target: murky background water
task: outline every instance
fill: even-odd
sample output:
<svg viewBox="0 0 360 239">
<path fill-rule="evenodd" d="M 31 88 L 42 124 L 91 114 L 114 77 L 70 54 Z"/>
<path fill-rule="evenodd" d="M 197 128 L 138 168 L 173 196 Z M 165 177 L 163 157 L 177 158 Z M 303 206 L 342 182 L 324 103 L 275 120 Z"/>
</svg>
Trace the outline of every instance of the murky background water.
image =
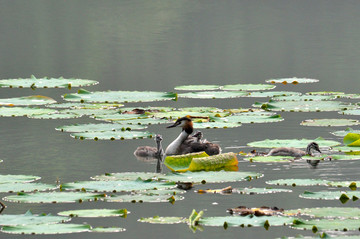
<svg viewBox="0 0 360 239">
<path fill-rule="evenodd" d="M 81 0 L 77 1 L 39 0 L 0 0 L 0 79 L 35 76 L 86 78 L 99 81 L 99 85 L 86 88 L 90 90 L 149 90 L 172 91 L 175 86 L 186 84 L 214 84 L 263 83 L 268 78 L 305 77 L 320 79 L 320 84 L 278 86 L 275 90 L 308 91 L 343 91 L 349 93 L 359 93 L 360 59 L 360 1 L 290 1 L 286 0 L 246 1 L 118 1 Z M 40 120 L 24 118 L 0 118 L 0 158 L 4 160 L 0 167 L 0 174 L 29 174 L 41 176 L 44 183 L 79 181 L 106 172 L 155 171 L 155 164 L 138 161 L 133 155 L 133 150 L 139 145 L 153 145 L 153 139 L 120 141 L 81 141 L 70 138 L 68 134 L 55 131 L 55 127 L 67 124 L 93 122 L 86 118 L 70 120 Z M 158 215 L 165 216 L 188 216 L 193 208 L 199 211 L 205 209 L 207 217 L 225 215 L 227 208 L 243 205 L 250 207 L 267 206 L 277 206 L 287 209 L 318 206 L 342 206 L 340 202 L 308 200 L 297 197 L 307 188 L 295 187 L 292 194 L 286 193 L 263 195 L 197 195 L 192 192 L 186 193 L 186 200 L 170 204 L 87 203 L 79 204 L 21 204 L 7 203 L 8 207 L 5 212 L 9 214 L 23 213 L 30 208 L 34 213 L 55 213 L 63 210 L 79 208 L 127 208 L 131 213 L 128 218 L 90 219 L 85 221 L 94 226 L 118 226 L 127 228 L 127 232 L 104 234 L 87 233 L 53 236 L 44 236 L 40 238 L 117 238 L 121 236 L 129 238 L 161 238 L 169 236 L 173 238 L 226 238 L 240 236 L 244 238 L 270 238 L 313 233 L 293 230 L 286 227 L 270 227 L 269 232 L 262 228 L 207 228 L 195 235 L 184 225 L 153 225 L 135 222 L 138 218 Z M 280 123 L 247 125 L 235 129 L 221 130 L 203 130 L 206 138 L 219 142 L 226 152 L 234 151 L 252 141 L 270 138 L 315 138 L 319 136 L 330 139 L 342 140 L 328 133 L 345 127 L 332 128 L 304 127 L 298 124 L 305 119 L 342 117 L 335 112 L 329 113 L 283 113 L 284 121 Z M 315 170 L 302 162 L 289 164 L 252 164 L 240 162 L 240 170 L 262 172 L 266 176 L 256 181 L 225 184 L 237 187 L 254 186 L 266 187 L 265 181 L 280 178 L 313 178 L 358 180 L 358 162 L 323 162 Z M 177 107 L 192 106 L 214 106 L 222 108 L 249 108 L 254 101 L 265 99 L 242 98 L 229 100 L 190 100 L 180 99 L 176 102 L 133 104 L 137 106 L 164 105 Z M 24 96 L 36 94 L 49 96 L 61 101 L 61 95 L 70 91 L 66 89 L 4 89 L 0 90 L 0 98 Z M 165 146 L 178 135 L 179 131 L 167 129 L 162 125 L 149 127 L 150 131 L 163 134 Z M 6 234 L 0 234 L 0 238 L 19 238 Z M 344 206 L 358 206 L 358 202 L 349 202 Z M 215 189 L 222 185 L 205 185 Z M 84 222 L 82 218 L 72 222 Z M 312 190 L 323 189 L 314 186 Z"/>
</svg>

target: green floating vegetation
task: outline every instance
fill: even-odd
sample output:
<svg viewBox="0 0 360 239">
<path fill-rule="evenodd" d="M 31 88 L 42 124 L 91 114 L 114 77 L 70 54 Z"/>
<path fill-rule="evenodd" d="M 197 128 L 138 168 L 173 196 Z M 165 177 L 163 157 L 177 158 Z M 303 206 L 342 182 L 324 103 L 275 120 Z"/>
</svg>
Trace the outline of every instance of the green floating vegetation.
<svg viewBox="0 0 360 239">
<path fill-rule="evenodd" d="M 68 217 L 58 216 L 54 216 L 50 214 L 45 214 L 35 215 L 30 211 L 28 211 L 24 214 L 0 214 L 0 225 L 3 226 L 11 226 L 24 225 L 45 224 L 59 223 L 68 221 L 71 219 Z"/>
<path fill-rule="evenodd" d="M 216 119 L 215 123 L 216 122 L 221 122 L 221 121 L 229 123 L 243 123 L 241 124 L 250 123 L 267 123 L 280 122 L 284 120 L 279 114 L 275 114 L 267 112 L 268 113 L 262 112 L 251 112 L 247 113 L 242 113 L 234 114 L 230 116 L 222 118 Z"/>
<path fill-rule="evenodd" d="M 0 107 L 0 116 L 3 117 L 9 117 L 28 116 L 44 114 L 52 114 L 57 112 L 56 110 L 52 109 L 45 108 L 29 107 Z"/>
<path fill-rule="evenodd" d="M 252 156 L 250 157 L 245 157 L 244 160 L 247 161 L 253 162 L 268 163 L 286 163 L 291 161 L 294 160 L 294 157 L 288 156 Z"/>
<path fill-rule="evenodd" d="M 77 132 L 69 134 L 76 139 L 79 139 L 84 140 L 82 139 L 99 140 L 117 140 L 132 139 L 136 139 L 151 138 L 155 136 L 155 134 L 147 131 L 104 131 L 102 132 Z"/>
<path fill-rule="evenodd" d="M 127 230 L 125 228 L 115 227 L 95 227 L 90 230 L 90 232 L 101 233 L 109 233 L 122 232 Z"/>
<path fill-rule="evenodd" d="M 216 122 L 194 122 L 193 124 L 194 128 L 199 129 L 208 129 L 213 128 L 211 129 L 229 128 L 234 128 L 239 127 L 243 124 L 239 123 L 225 122 L 218 121 L 214 121 Z"/>
<path fill-rule="evenodd" d="M 83 115 L 67 113 L 55 112 L 56 113 L 47 114 L 43 114 L 29 115 L 28 118 L 37 119 L 52 119 L 50 120 L 59 119 L 72 119 L 81 117 Z"/>
<path fill-rule="evenodd" d="M 349 133 L 353 133 L 360 134 L 360 130 L 355 130 L 349 127 L 344 130 L 332 132 L 331 133 L 336 136 L 343 137 L 347 135 Z"/>
<path fill-rule="evenodd" d="M 150 115 L 155 117 L 156 118 L 175 119 L 183 117 L 187 115 L 189 115 L 192 117 L 203 117 L 201 118 L 220 116 L 226 116 L 230 114 L 227 112 L 220 112 L 201 110 L 200 111 L 200 107 L 198 111 L 191 110 L 193 109 L 187 110 L 180 109 L 169 112 L 161 112 L 149 113 Z M 200 121 L 201 119 L 197 120 Z M 196 118 L 193 119 L 196 120 Z"/>
<path fill-rule="evenodd" d="M 358 120 L 350 119 L 309 119 L 301 122 L 300 125 L 307 126 L 320 126 L 324 127 L 337 126 L 346 126 L 359 125 L 360 123 Z"/>
<path fill-rule="evenodd" d="M 250 97 L 255 97 L 259 98 L 268 97 L 270 98 L 278 96 L 300 96 L 301 94 L 300 92 L 284 91 L 257 91 L 253 92 L 249 92 L 251 93 L 247 96 Z"/>
<path fill-rule="evenodd" d="M 165 119 L 161 119 L 144 117 L 139 118 L 134 116 L 131 118 L 126 119 L 119 114 L 115 115 L 104 115 L 93 117 L 97 120 L 101 120 L 102 121 L 118 123 L 125 124 L 136 125 L 134 124 L 143 125 L 151 125 L 164 124 L 169 123 L 169 120 Z"/>
<path fill-rule="evenodd" d="M 271 100 L 266 103 L 257 102 L 252 106 L 259 107 L 265 110 L 271 111 L 275 111 L 298 112 L 317 112 L 338 111 L 357 107 L 348 103 L 337 101 L 315 101 L 317 102 L 311 101 L 277 101 Z"/>
<path fill-rule="evenodd" d="M 275 88 L 275 86 L 274 85 L 264 84 L 234 84 L 232 85 L 225 85 L 221 88 L 224 90 L 231 91 L 255 91 L 270 90 Z"/>
<path fill-rule="evenodd" d="M 95 117 L 93 118 L 98 117 L 106 115 L 117 114 L 119 114 L 119 110 L 117 109 L 88 109 L 72 108 L 68 108 L 70 109 L 66 109 L 59 111 L 59 113 L 68 114 L 81 115 L 81 116 L 85 115 Z"/>
<path fill-rule="evenodd" d="M 293 225 L 290 226 L 293 228 L 298 229 L 311 230 L 315 233 L 318 231 L 343 231 L 358 230 L 359 228 L 359 220 L 357 219 L 314 219 L 310 220 L 295 220 Z"/>
<path fill-rule="evenodd" d="M 98 84 L 99 82 L 91 80 L 83 79 L 78 79 L 72 78 L 66 79 L 62 77 L 58 78 L 49 78 L 45 77 L 41 78 L 37 78 L 33 75 L 29 78 L 7 79 L 0 80 L 0 88 L 2 87 L 17 88 L 30 88 L 34 89 L 39 88 L 67 88 L 71 89 L 71 87 L 74 87 L 89 86 Z"/>
<path fill-rule="evenodd" d="M 250 93 L 243 91 L 203 91 L 199 92 L 194 92 L 182 93 L 178 94 L 178 97 L 183 98 L 205 99 L 218 99 L 235 98 L 247 96 Z"/>
<path fill-rule="evenodd" d="M 60 131 L 67 132 L 94 132 L 115 131 L 122 131 L 139 130 L 147 128 L 147 126 L 145 125 L 126 125 L 120 124 L 102 123 L 98 123 L 98 124 L 94 123 L 91 123 L 87 124 L 83 124 L 67 125 L 58 127 L 55 129 Z"/>
<path fill-rule="evenodd" d="M 187 223 L 188 220 L 186 218 L 180 217 L 167 217 L 153 216 L 155 217 L 141 218 L 137 220 L 140 222 L 142 222 L 154 224 L 174 224 L 183 223 Z"/>
<path fill-rule="evenodd" d="M 293 84 L 295 85 L 299 83 L 315 83 L 320 81 L 316 79 L 302 78 L 298 78 L 294 77 L 292 78 L 286 78 L 274 79 L 270 79 L 266 80 L 267 83 L 276 84 L 280 83 L 283 84 Z"/>
<path fill-rule="evenodd" d="M 336 96 L 330 95 L 300 95 L 302 96 L 295 95 L 291 95 L 289 96 L 276 96 L 272 98 L 272 100 L 277 101 L 325 101 L 332 100 L 336 99 Z"/>
<path fill-rule="evenodd" d="M 180 86 L 176 86 L 175 89 L 175 90 L 190 91 L 203 91 L 214 90 L 218 90 L 222 87 L 219 85 L 184 85 Z"/>
<path fill-rule="evenodd" d="M 106 198 L 106 194 L 101 194 L 81 192 L 37 192 L 35 193 L 19 193 L 16 195 L 12 195 L 4 197 L 3 200 L 11 202 L 26 203 L 70 203 L 88 201 L 95 201 Z"/>
<path fill-rule="evenodd" d="M 139 179 L 144 180 L 155 180 L 163 176 L 165 176 L 165 174 L 156 173 L 142 172 L 125 172 L 121 173 L 106 173 L 103 175 L 99 175 L 91 177 L 91 179 L 96 180 L 109 181 L 128 180 L 135 180 Z"/>
<path fill-rule="evenodd" d="M 91 230 L 91 226 L 86 224 L 75 224 L 62 223 L 58 224 L 45 224 L 29 225 L 7 226 L 2 227 L 1 231 L 5 233 L 14 234 L 29 234 L 34 235 L 42 234 L 46 235 L 51 234 L 66 234 L 71 233 L 88 232 Z"/>
<path fill-rule="evenodd" d="M 177 201 L 185 199 L 183 198 L 185 197 L 176 194 L 176 195 L 161 194 L 145 193 L 140 193 L 142 194 L 121 195 L 114 195 L 110 197 L 109 197 L 104 201 L 109 202 L 122 202 L 141 203 L 145 202 L 152 203 L 157 203 L 166 202 L 173 203 Z"/>
<path fill-rule="evenodd" d="M 85 209 L 81 210 L 72 210 L 59 212 L 58 215 L 64 216 L 77 217 L 93 218 L 100 217 L 122 217 L 127 215 L 128 213 L 127 209 Z"/>
<path fill-rule="evenodd" d="M 119 110 L 120 108 L 121 107 L 125 105 L 121 104 L 114 104 L 96 103 L 81 103 L 71 102 L 67 102 L 65 103 L 61 103 L 49 105 L 46 107 L 55 108 L 74 109 L 78 109 L 97 110 L 95 109 L 102 110 L 111 110 L 115 109 Z"/>
<path fill-rule="evenodd" d="M 55 185 L 39 183 L 25 183 L 19 182 L 17 183 L 5 183 L 7 184 L 1 183 L 0 186 L 0 192 L 28 192 L 39 191 L 43 191 L 55 189 L 58 187 Z"/>
<path fill-rule="evenodd" d="M 344 203 L 351 199 L 353 199 L 355 202 L 360 196 L 360 191 L 322 191 L 314 192 L 306 191 L 300 195 L 301 198 L 312 199 L 334 200 L 340 200 Z"/>
<path fill-rule="evenodd" d="M 293 191 L 288 189 L 270 188 L 236 188 L 232 190 L 233 193 L 248 194 L 252 195 L 253 194 L 270 194 L 282 192 L 291 192 Z"/>
<path fill-rule="evenodd" d="M 231 153 L 226 153 L 217 155 L 209 156 L 204 152 L 194 153 L 182 155 L 166 156 L 164 163 L 167 167 L 173 171 L 179 172 L 192 171 L 203 171 L 201 170 L 210 171 L 216 171 L 221 170 L 226 168 L 230 169 L 235 167 L 237 170 L 238 161 L 235 153 L 229 152 Z"/>
<path fill-rule="evenodd" d="M 5 186 L 1 184 L 19 183 L 21 183 L 32 182 L 41 179 L 41 177 L 29 175 L 13 175 L 7 174 L 9 175 L 0 175 L 0 185 Z"/>
<path fill-rule="evenodd" d="M 360 109 L 350 109 L 352 110 L 347 110 L 339 112 L 340 114 L 347 115 L 360 115 Z"/>
<path fill-rule="evenodd" d="M 94 92 L 90 92 L 83 89 L 79 89 L 78 93 L 71 94 L 67 94 L 63 95 L 63 99 L 67 101 L 72 101 L 84 103 L 84 102 L 105 103 L 120 103 L 141 102 L 151 102 L 155 101 L 176 100 L 177 98 L 177 93 L 167 92 L 143 91 L 112 91 Z"/>
<path fill-rule="evenodd" d="M 9 106 L 23 106 L 38 105 L 42 105 L 53 104 L 57 102 L 53 99 L 49 97 L 40 95 L 33 95 L 31 96 L 22 97 L 12 98 L 0 99 L 0 105 Z"/>
<path fill-rule="evenodd" d="M 274 140 L 268 139 L 260 141 L 251 142 L 247 144 L 248 146 L 253 147 L 270 148 L 285 147 L 306 148 L 309 143 L 314 142 L 318 143 L 320 147 L 330 147 L 340 145 L 340 143 L 336 141 L 330 140 L 325 140 L 323 137 L 319 137 L 315 139 L 272 139 Z"/>
<path fill-rule="evenodd" d="M 267 184 L 274 185 L 293 186 L 328 186 L 330 182 L 331 181 L 319 179 L 279 179 L 277 180 L 272 180 L 266 181 Z"/>
<path fill-rule="evenodd" d="M 360 217 L 360 210 L 359 208 L 351 207 L 318 207 L 316 208 L 305 208 L 290 210 L 286 210 L 285 209 L 284 214 L 289 215 L 304 215 L 312 217 L 331 218 L 340 218 L 359 219 Z"/>
<path fill-rule="evenodd" d="M 278 216 L 261 216 L 259 217 L 251 215 L 247 216 L 233 216 L 211 217 L 202 217 L 199 221 L 199 225 L 208 226 L 212 226 L 229 227 L 264 227 L 275 226 L 292 225 L 294 218 L 290 217 Z"/>
<path fill-rule="evenodd" d="M 358 154 L 356 153 L 360 152 L 360 147 L 344 146 L 336 146 L 338 147 L 334 147 L 333 146 L 332 151 L 335 151 L 348 153 Z"/>
<path fill-rule="evenodd" d="M 349 133 L 344 137 L 343 142 L 344 144 L 350 147 L 360 147 L 360 134 L 354 133 Z"/>
</svg>

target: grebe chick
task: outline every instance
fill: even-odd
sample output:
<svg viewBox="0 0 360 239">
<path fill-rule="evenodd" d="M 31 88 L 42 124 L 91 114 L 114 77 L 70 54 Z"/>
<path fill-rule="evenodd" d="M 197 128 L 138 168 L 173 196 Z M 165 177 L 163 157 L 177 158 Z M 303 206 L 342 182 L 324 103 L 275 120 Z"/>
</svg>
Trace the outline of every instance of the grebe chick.
<svg viewBox="0 0 360 239">
<path fill-rule="evenodd" d="M 305 151 L 296 148 L 288 147 L 281 147 L 272 149 L 267 155 L 268 156 L 292 156 L 298 158 L 302 157 L 303 156 L 308 155 L 312 156 L 312 150 L 318 151 L 320 154 L 321 152 L 318 144 L 314 142 L 310 142 L 312 143 L 309 143 Z"/>
<path fill-rule="evenodd" d="M 176 127 L 179 126 L 183 128 L 179 136 L 166 148 L 165 153 L 167 155 L 178 155 L 197 152 L 205 151 L 209 155 L 213 155 L 221 153 L 221 149 L 219 145 L 209 142 L 205 140 L 201 140 L 202 136 L 202 132 L 197 132 L 195 135 L 191 136 L 193 132 L 193 124 L 191 119 L 187 117 L 182 117 L 177 120 L 174 124 L 167 127 L 168 128 Z"/>
<path fill-rule="evenodd" d="M 144 146 L 138 146 L 134 153 L 135 156 L 144 157 L 156 157 L 163 156 L 164 153 L 161 142 L 163 139 L 161 135 L 159 134 L 157 134 L 155 138 L 155 139 L 157 146 L 158 147 Z"/>
</svg>

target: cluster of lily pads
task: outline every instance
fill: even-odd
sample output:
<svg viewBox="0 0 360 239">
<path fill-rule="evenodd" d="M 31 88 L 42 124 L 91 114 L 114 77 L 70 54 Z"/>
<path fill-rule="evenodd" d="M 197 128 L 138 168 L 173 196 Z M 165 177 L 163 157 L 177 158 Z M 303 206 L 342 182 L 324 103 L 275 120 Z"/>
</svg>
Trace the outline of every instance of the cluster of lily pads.
<svg viewBox="0 0 360 239">
<path fill-rule="evenodd" d="M 206 85 L 187 85 L 174 87 L 176 92 L 132 91 L 99 91 L 91 92 L 84 89 L 61 96 L 65 102 L 58 102 L 47 96 L 36 95 L 13 98 L 0 99 L 0 116 L 7 117 L 25 116 L 36 119 L 69 119 L 87 116 L 102 123 L 77 124 L 60 126 L 55 129 L 67 133 L 77 139 L 110 140 L 139 139 L 153 137 L 156 133 L 146 131 L 151 124 L 168 124 L 171 120 L 188 115 L 192 117 L 195 129 L 216 128 L 236 128 L 244 124 L 281 122 L 285 119 L 278 113 L 285 112 L 310 112 L 333 111 L 345 116 L 360 115 L 359 103 L 348 101 L 360 99 L 360 94 L 348 94 L 341 92 L 309 92 L 273 91 L 277 84 L 315 83 L 319 80 L 302 78 L 285 78 L 283 79 L 268 79 L 265 84 Z M 163 163 L 174 172 L 166 174 L 156 173 L 116 173 L 94 176 L 91 181 L 76 182 L 59 185 L 50 185 L 32 182 L 41 177 L 21 175 L 0 175 L 0 192 L 18 193 L 2 198 L 7 202 L 30 203 L 71 203 L 92 201 L 121 202 L 173 202 L 185 199 L 187 191 L 176 188 L 184 184 L 217 183 L 249 180 L 263 176 L 258 173 L 237 171 L 238 158 L 255 163 L 259 162 L 276 163 L 289 163 L 293 158 L 281 156 L 262 156 L 230 153 L 210 157 L 204 153 L 167 157 Z M 282 211 L 273 215 L 261 216 L 252 215 L 242 216 L 234 215 L 219 217 L 204 217 L 204 213 L 194 211 L 189 218 L 176 217 L 162 217 L 142 218 L 138 221 L 163 224 L 187 223 L 193 231 L 205 226 L 220 226 L 226 228 L 230 226 L 263 226 L 266 230 L 271 226 L 289 225 L 293 228 L 309 229 L 313 232 L 335 230 L 358 230 L 360 226 L 358 222 L 358 212 L 353 208 L 306 208 Z M 10 233 L 41 234 L 81 232 L 82 231 L 105 232 L 120 232 L 125 228 L 93 228 L 89 225 L 68 223 L 73 216 L 91 216 L 95 217 L 114 216 L 124 217 L 128 213 L 126 209 L 92 209 L 60 212 L 59 216 L 45 215 L 32 215 L 29 211 L 23 215 L 0 214 L 0 223 L 3 232 Z M 360 139 L 359 130 L 349 128 L 345 130 L 332 133 L 343 138 L 343 147 L 339 141 L 321 139 L 291 139 L 285 140 L 269 139 L 248 143 L 247 147 L 270 148 L 285 146 L 304 148 L 310 142 L 315 141 L 322 147 L 328 147 L 330 154 L 304 157 L 305 160 L 353 160 L 360 159 Z M 298 186 L 322 185 L 332 187 L 346 187 L 351 190 L 310 192 L 306 191 L 299 197 L 310 199 L 340 200 L 343 204 L 349 200 L 358 201 L 359 195 L 357 188 L 359 181 L 334 182 L 316 179 L 289 179 L 266 181 L 271 185 Z M 269 101 L 254 102 L 253 108 L 223 109 L 212 107 L 189 107 L 185 108 L 167 107 L 124 107 L 128 103 L 138 103 L 171 100 L 175 101 L 182 98 L 205 99 L 241 98 L 240 97 L 264 98 Z M 27 79 L 14 79 L 0 80 L 0 87 L 19 88 L 69 88 L 96 85 L 96 81 L 79 79 L 49 78 L 38 78 L 32 76 Z M 197 190 L 198 193 L 256 194 L 293 192 L 291 189 L 246 187 L 221 189 Z M 309 119 L 299 123 L 304 126 L 355 126 L 360 124 L 357 119 Z M 12 217 L 24 218 L 15 223 Z M 215 171 L 224 169 L 233 171 Z M 316 219 L 307 219 L 307 215 Z M 347 99 L 347 103 L 340 100 Z M 352 153 L 343 154 L 338 152 Z"/>
</svg>

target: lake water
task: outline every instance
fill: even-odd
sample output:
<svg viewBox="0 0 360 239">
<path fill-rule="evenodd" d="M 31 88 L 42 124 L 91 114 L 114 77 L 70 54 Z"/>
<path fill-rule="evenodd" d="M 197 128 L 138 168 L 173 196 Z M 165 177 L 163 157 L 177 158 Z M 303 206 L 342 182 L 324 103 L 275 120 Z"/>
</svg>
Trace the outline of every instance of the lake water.
<svg viewBox="0 0 360 239">
<path fill-rule="evenodd" d="M 263 83 L 267 78 L 302 77 L 319 79 L 320 83 L 300 85 L 280 85 L 275 89 L 304 92 L 315 91 L 342 91 L 348 93 L 359 93 L 360 59 L 360 1 L 309 0 L 299 1 L 277 0 L 255 1 L 165 1 L 161 0 L 145 1 L 111 1 L 81 0 L 75 1 L 41 0 L 0 0 L 0 79 L 25 78 L 30 76 L 73 77 L 100 81 L 99 85 L 85 88 L 89 90 L 136 90 L 173 91 L 175 86 L 190 84 L 214 84 Z M 0 157 L 4 162 L 0 164 L 0 174 L 27 174 L 41 176 L 44 183 L 81 181 L 106 172 L 154 172 L 156 164 L 138 161 L 132 154 L 138 145 L 154 145 L 153 139 L 116 141 L 82 141 L 71 138 L 69 134 L 55 131 L 56 126 L 94 121 L 85 117 L 71 120 L 40 120 L 18 117 L 14 118 L 0 118 Z M 161 216 L 181 216 L 188 217 L 193 209 L 205 211 L 206 216 L 227 216 L 226 209 L 243 205 L 248 207 L 275 206 L 287 209 L 321 206 L 341 206 L 358 207 L 358 201 L 343 205 L 338 201 L 323 201 L 300 199 L 298 195 L 308 189 L 318 191 L 323 187 L 294 187 L 292 193 L 285 193 L 261 195 L 198 195 L 190 190 L 185 196 L 185 200 L 173 204 L 90 203 L 76 204 L 25 204 L 7 203 L 6 214 L 25 213 L 29 208 L 35 213 L 56 213 L 60 211 L 83 208 L 126 208 L 131 212 L 126 219 L 120 218 L 89 219 L 85 221 L 94 226 L 118 226 L 126 228 L 127 232 L 98 234 L 92 233 L 46 236 L 40 238 L 145 238 L 221 238 L 239 237 L 246 238 L 273 238 L 300 234 L 313 235 L 311 231 L 299 231 L 285 227 L 270 227 L 269 232 L 262 228 L 237 228 L 205 227 L 203 232 L 198 231 L 194 235 L 185 224 L 173 225 L 154 225 L 136 222 L 140 217 Z M 235 129 L 203 130 L 206 138 L 218 142 L 226 152 L 244 150 L 249 152 L 251 148 L 241 148 L 249 142 L 266 139 L 316 138 L 320 136 L 327 139 L 343 140 L 328 133 L 345 127 L 305 127 L 299 125 L 302 120 L 316 118 L 359 118 L 340 115 L 336 112 L 324 113 L 282 113 L 284 122 L 269 124 L 248 124 Z M 238 187 L 266 187 L 265 181 L 282 178 L 312 178 L 348 180 L 359 180 L 359 161 L 322 162 L 316 169 L 302 162 L 279 164 L 256 164 L 240 161 L 239 170 L 264 173 L 264 178 L 247 182 L 201 186 L 201 188 L 229 186 Z M 241 98 L 220 100 L 190 100 L 180 99 L 175 102 L 132 104 L 127 106 L 213 106 L 221 108 L 249 108 L 256 101 L 265 101 L 266 99 Z M 37 94 L 49 96 L 61 102 L 61 95 L 77 89 L 14 89 L 0 88 L 0 98 L 17 97 Z M 166 129 L 164 125 L 150 126 L 149 131 L 163 134 L 165 146 L 179 134 L 178 130 Z M 1 233 L 0 238 L 23 238 Z M 72 222 L 83 223 L 83 219 L 76 219 Z"/>
</svg>

